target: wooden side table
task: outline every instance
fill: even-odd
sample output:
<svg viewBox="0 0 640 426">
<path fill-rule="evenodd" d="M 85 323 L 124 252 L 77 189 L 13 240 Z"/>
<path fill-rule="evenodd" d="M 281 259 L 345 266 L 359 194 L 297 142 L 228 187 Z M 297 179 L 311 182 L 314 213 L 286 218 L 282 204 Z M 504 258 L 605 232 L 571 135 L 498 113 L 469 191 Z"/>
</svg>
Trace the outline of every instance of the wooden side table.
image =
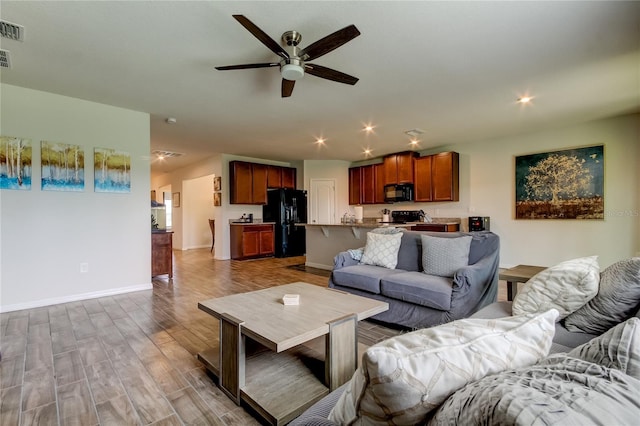
<svg viewBox="0 0 640 426">
<path fill-rule="evenodd" d="M 512 301 L 517 292 L 517 282 L 525 282 L 541 271 L 548 268 L 547 267 L 527 265 L 518 265 L 512 268 L 501 270 L 499 274 L 499 279 L 507 282 L 507 300 Z"/>
</svg>

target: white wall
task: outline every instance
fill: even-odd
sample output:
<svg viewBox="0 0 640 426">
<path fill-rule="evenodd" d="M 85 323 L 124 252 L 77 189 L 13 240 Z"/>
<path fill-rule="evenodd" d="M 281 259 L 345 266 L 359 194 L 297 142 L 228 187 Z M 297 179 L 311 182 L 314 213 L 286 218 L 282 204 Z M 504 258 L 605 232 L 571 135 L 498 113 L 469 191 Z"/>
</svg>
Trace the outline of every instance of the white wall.
<svg viewBox="0 0 640 426">
<path fill-rule="evenodd" d="M 9 311 L 129 291 L 151 288 L 150 265 L 151 260 L 149 186 L 150 119 L 147 114 L 38 91 L 1 84 L 0 133 L 4 136 L 31 138 L 33 151 L 32 187 L 30 191 L 0 190 L 0 228 L 2 237 L 0 244 L 0 310 Z M 63 192 L 41 191 L 40 140 L 81 145 L 85 150 L 85 192 Z M 131 192 L 126 194 L 110 193 L 95 193 L 93 189 L 93 151 L 95 147 L 112 148 L 129 152 L 131 156 Z M 88 273 L 80 273 L 80 263 L 89 263 Z"/>
<path fill-rule="evenodd" d="M 590 255 L 598 255 L 602 269 L 618 260 L 640 255 L 640 199 L 638 193 L 640 178 L 640 115 L 634 114 L 610 119 L 594 121 L 570 127 L 488 141 L 446 146 L 432 152 L 452 150 L 460 152 L 460 201 L 436 203 L 404 203 L 364 206 L 364 217 L 380 217 L 381 208 L 402 209 L 422 209 L 435 217 L 461 217 L 466 230 L 468 216 L 491 216 L 491 230 L 501 237 L 501 266 L 512 266 L 517 264 L 552 265 L 568 259 Z M 515 156 L 532 153 L 599 144 L 605 144 L 605 220 L 515 220 L 514 208 L 515 188 L 514 184 Z M 322 162 L 305 162 L 309 177 L 328 177 L 332 174 L 344 182 L 344 190 L 338 197 L 344 205 L 348 199 L 347 184 L 348 176 L 347 167 L 332 161 L 327 169 L 331 173 L 323 173 Z"/>
</svg>

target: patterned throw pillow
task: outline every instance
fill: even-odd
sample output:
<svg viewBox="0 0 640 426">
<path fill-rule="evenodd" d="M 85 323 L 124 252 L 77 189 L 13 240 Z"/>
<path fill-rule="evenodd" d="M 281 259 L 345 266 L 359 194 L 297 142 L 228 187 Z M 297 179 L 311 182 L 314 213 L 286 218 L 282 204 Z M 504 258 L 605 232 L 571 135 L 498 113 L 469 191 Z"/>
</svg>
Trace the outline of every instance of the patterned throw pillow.
<svg viewBox="0 0 640 426">
<path fill-rule="evenodd" d="M 402 232 L 391 234 L 383 234 L 368 232 L 367 235 L 367 242 L 361 259 L 361 263 L 378 266 L 382 266 L 394 270 L 397 264 L 398 254 L 402 237 Z"/>
<path fill-rule="evenodd" d="M 591 256 L 567 261 L 541 271 L 526 282 L 521 290 L 514 299 L 512 309 L 513 315 L 520 315 L 530 313 L 539 313 L 552 309 L 556 309 L 560 312 L 559 320 L 574 312 L 584 305 L 597 294 L 600 276 L 597 256 Z"/>
<path fill-rule="evenodd" d="M 634 317 L 616 326 L 605 333 L 570 351 L 568 355 L 574 357 L 601 365 L 607 367 L 617 369 L 634 378 L 640 379 L 640 319 Z"/>
<path fill-rule="evenodd" d="M 604 269 L 601 274 L 599 290 L 596 296 L 585 305 L 570 315 L 565 320 L 565 326 L 569 331 L 578 332 L 585 332 L 593 334 L 601 334 L 630 317 L 640 305 L 640 257 L 635 257 L 617 262 Z"/>
<path fill-rule="evenodd" d="M 357 370 L 330 414 L 329 419 L 339 424 L 361 425 L 424 424 L 428 413 L 436 408 L 450 395 L 467 384 L 488 375 L 509 369 L 531 365 L 548 354 L 555 331 L 555 322 L 559 312 L 552 310 L 542 314 L 498 319 L 466 319 L 397 336 L 370 347 L 363 356 L 361 365 Z"/>
<path fill-rule="evenodd" d="M 422 247 L 422 261 L 424 273 L 430 275 L 434 275 L 444 277 L 453 277 L 457 270 L 468 265 L 469 254 L 472 237 L 466 236 L 455 238 L 434 237 L 427 235 L 421 235 Z"/>
</svg>

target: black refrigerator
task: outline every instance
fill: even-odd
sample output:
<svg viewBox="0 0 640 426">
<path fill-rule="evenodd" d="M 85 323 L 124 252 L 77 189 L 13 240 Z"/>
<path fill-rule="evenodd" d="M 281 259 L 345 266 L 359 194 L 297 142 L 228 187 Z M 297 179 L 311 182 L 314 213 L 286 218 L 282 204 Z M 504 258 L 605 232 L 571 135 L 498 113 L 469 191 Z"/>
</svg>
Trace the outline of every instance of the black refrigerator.
<svg viewBox="0 0 640 426">
<path fill-rule="evenodd" d="M 299 256 L 306 254 L 306 232 L 305 227 L 295 224 L 305 224 L 307 220 L 307 200 L 306 191 L 290 189 L 274 189 L 267 192 L 267 205 L 263 205 L 263 222 L 275 222 L 275 257 L 282 257 Z"/>
</svg>

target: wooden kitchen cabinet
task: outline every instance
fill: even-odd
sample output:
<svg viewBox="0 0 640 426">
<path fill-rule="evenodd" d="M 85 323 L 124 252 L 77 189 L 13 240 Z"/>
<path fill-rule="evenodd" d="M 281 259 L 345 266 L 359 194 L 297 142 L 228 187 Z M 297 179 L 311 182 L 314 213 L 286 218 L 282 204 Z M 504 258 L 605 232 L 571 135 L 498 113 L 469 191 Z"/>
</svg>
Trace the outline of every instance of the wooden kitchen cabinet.
<svg viewBox="0 0 640 426">
<path fill-rule="evenodd" d="M 267 186 L 269 189 L 276 188 L 282 188 L 282 167 L 278 166 L 270 165 L 267 168 Z"/>
<path fill-rule="evenodd" d="M 375 189 L 374 198 L 374 204 L 381 204 L 385 203 L 385 198 L 384 185 L 385 187 L 384 179 L 384 175 L 385 171 L 384 167 L 384 163 L 379 163 L 374 165 L 374 172 L 375 178 L 374 191 Z"/>
<path fill-rule="evenodd" d="M 171 279 L 173 275 L 172 271 L 173 267 L 172 256 L 172 236 L 173 232 L 152 232 L 151 236 L 152 246 L 151 273 L 152 277 L 154 276 L 167 274 Z"/>
<path fill-rule="evenodd" d="M 267 204 L 267 166 L 263 164 L 259 164 L 239 161 L 231 161 L 229 165 L 230 195 L 230 204 Z"/>
<path fill-rule="evenodd" d="M 459 201 L 459 154 L 456 152 L 445 152 L 437 154 L 420 157 L 415 160 L 414 183 L 414 201 L 418 202 L 443 201 Z"/>
<path fill-rule="evenodd" d="M 415 162 L 414 179 L 414 201 L 419 202 L 427 202 L 432 201 L 432 156 L 418 157 Z"/>
<path fill-rule="evenodd" d="M 432 156 L 432 201 L 459 201 L 459 154 L 456 152 L 444 152 Z"/>
<path fill-rule="evenodd" d="M 385 180 L 384 178 L 385 185 L 394 184 L 402 184 L 413 183 L 414 179 L 414 163 L 417 153 L 410 151 L 388 155 L 384 157 L 383 161 L 385 173 L 384 172 Z"/>
<path fill-rule="evenodd" d="M 274 238 L 274 224 L 231 224 L 230 236 L 231 248 L 231 258 L 239 260 L 262 257 L 273 256 L 275 251 Z"/>
<path fill-rule="evenodd" d="M 361 204 L 375 204 L 375 165 L 368 165 L 366 166 L 361 166 Z"/>
<path fill-rule="evenodd" d="M 361 179 L 362 171 L 362 167 L 353 167 L 349 169 L 349 204 L 354 205 L 361 204 L 362 188 L 362 177 Z"/>
<path fill-rule="evenodd" d="M 282 178 L 281 187 L 287 189 L 296 189 L 296 172 L 297 172 L 296 168 L 288 167 L 282 167 L 281 170 Z"/>
</svg>

